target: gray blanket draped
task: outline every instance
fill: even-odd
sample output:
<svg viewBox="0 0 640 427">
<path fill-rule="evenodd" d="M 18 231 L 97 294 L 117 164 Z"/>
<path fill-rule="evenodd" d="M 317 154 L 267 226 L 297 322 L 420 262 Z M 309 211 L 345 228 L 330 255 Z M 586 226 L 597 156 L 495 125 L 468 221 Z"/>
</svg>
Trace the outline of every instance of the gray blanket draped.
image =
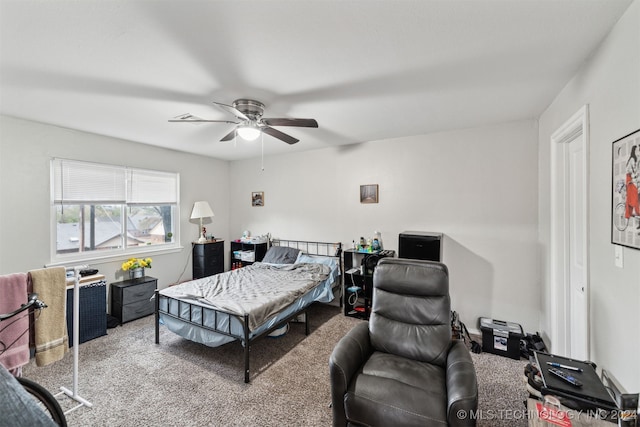
<svg viewBox="0 0 640 427">
<path fill-rule="evenodd" d="M 275 265 L 260 263 L 255 263 L 249 266 L 170 287 L 162 290 L 161 294 L 170 297 L 197 301 L 203 305 L 226 311 L 240 316 L 249 315 L 249 329 L 253 330 L 327 278 L 331 270 L 327 265 L 317 264 L 305 264 Z"/>
</svg>

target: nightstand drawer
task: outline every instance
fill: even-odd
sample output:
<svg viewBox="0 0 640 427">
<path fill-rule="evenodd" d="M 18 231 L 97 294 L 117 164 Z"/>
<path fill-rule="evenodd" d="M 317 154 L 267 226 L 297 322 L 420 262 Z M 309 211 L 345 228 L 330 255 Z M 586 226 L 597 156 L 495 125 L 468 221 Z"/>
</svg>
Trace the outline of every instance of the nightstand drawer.
<svg viewBox="0 0 640 427">
<path fill-rule="evenodd" d="M 122 303 L 127 304 L 133 303 L 138 301 L 149 300 L 153 295 L 155 291 L 157 282 L 153 281 L 134 286 L 127 287 L 122 290 Z"/>
<path fill-rule="evenodd" d="M 143 317 L 152 314 L 154 311 L 154 305 L 153 301 L 151 301 L 147 300 L 143 300 L 123 306 L 121 309 L 121 315 L 122 317 L 121 322 L 123 323 Z"/>
</svg>

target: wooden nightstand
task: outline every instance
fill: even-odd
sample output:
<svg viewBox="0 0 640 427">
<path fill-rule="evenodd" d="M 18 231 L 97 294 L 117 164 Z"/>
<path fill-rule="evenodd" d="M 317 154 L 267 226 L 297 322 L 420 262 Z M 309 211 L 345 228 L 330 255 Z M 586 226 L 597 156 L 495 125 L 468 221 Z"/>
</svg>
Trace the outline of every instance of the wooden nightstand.
<svg viewBox="0 0 640 427">
<path fill-rule="evenodd" d="M 151 298 L 153 296 L 157 286 L 157 279 L 146 275 L 145 277 L 127 280 L 121 282 L 111 283 L 111 315 L 117 318 L 122 324 L 154 313 L 154 304 Z"/>
</svg>

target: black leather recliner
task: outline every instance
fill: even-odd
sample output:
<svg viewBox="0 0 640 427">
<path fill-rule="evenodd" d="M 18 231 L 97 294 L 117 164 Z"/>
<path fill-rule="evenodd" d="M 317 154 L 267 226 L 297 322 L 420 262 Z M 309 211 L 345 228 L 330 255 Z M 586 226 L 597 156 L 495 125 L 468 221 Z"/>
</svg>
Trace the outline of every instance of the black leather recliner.
<svg viewBox="0 0 640 427">
<path fill-rule="evenodd" d="M 476 375 L 470 353 L 462 341 L 452 340 L 450 299 L 447 266 L 437 262 L 392 258 L 384 258 L 379 263 L 373 276 L 373 300 L 370 320 L 357 325 L 342 338 L 334 349 L 329 362 L 334 426 L 356 425 L 375 426 L 474 426 L 478 397 Z"/>
</svg>

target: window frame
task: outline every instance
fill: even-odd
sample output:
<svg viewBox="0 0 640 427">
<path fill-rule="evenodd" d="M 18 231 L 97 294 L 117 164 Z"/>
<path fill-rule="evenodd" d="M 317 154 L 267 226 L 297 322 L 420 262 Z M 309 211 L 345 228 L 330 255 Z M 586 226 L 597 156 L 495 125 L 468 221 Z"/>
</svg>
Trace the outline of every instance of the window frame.
<svg viewBox="0 0 640 427">
<path fill-rule="evenodd" d="M 78 261 L 83 262 L 93 260 L 112 260 L 152 253 L 167 253 L 180 251 L 182 248 L 180 244 L 180 174 L 176 172 L 171 172 L 118 165 L 105 164 L 72 159 L 52 158 L 50 162 L 50 230 L 51 238 L 50 253 L 51 265 L 67 264 Z M 57 212 L 60 205 L 120 205 L 121 212 L 122 248 L 74 252 L 59 254 L 57 240 L 58 234 L 57 223 Z M 124 173 L 123 181 L 125 198 L 121 201 L 112 200 L 108 201 L 88 200 L 83 201 L 77 199 L 65 200 L 63 195 L 60 201 L 60 191 L 64 185 L 55 172 L 60 170 L 57 165 L 61 165 L 65 162 L 75 163 L 82 167 L 92 167 L 111 168 L 118 173 Z M 172 242 L 154 244 L 146 246 L 127 247 L 127 223 L 129 207 L 152 206 L 160 206 L 170 204 L 172 220 Z M 162 176 L 165 182 L 175 185 L 175 196 L 168 198 L 176 200 L 152 201 L 146 200 L 142 202 L 138 200 L 129 202 L 132 186 L 130 177 L 140 174 L 144 176 L 155 175 Z M 175 181 L 171 180 L 172 175 Z"/>
</svg>

